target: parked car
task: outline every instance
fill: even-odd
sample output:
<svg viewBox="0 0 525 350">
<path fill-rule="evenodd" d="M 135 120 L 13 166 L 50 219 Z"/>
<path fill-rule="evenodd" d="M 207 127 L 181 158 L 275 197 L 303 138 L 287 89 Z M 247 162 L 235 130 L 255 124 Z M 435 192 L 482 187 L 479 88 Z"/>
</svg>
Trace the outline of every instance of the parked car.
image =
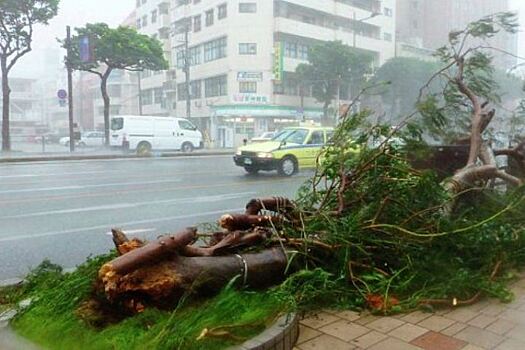
<svg viewBox="0 0 525 350">
<path fill-rule="evenodd" d="M 251 141 L 253 143 L 263 142 L 271 140 L 276 134 L 276 132 L 264 132 L 264 133 L 257 137 L 252 138 Z"/>
<path fill-rule="evenodd" d="M 99 147 L 104 145 L 104 132 L 94 131 L 87 131 L 80 135 L 80 139 L 76 140 L 75 146 L 79 147 Z M 62 137 L 59 141 L 60 144 L 69 147 L 70 141 L 69 135 L 66 137 Z"/>
<path fill-rule="evenodd" d="M 61 138 L 65 136 L 65 135 L 57 133 L 46 133 L 35 137 L 34 141 L 37 143 L 41 143 L 43 138 L 45 142 L 47 144 L 58 144 Z"/>
<path fill-rule="evenodd" d="M 277 170 L 280 175 L 285 176 L 291 176 L 299 171 L 299 169 L 315 167 L 317 157 L 323 147 L 331 137 L 333 133 L 333 128 L 321 127 L 294 127 L 284 129 L 275 135 L 273 139 L 269 141 L 247 145 L 239 148 L 234 157 L 234 161 L 236 165 L 242 167 L 250 174 L 255 174 L 261 171 L 270 171 Z"/>
<path fill-rule="evenodd" d="M 180 150 L 184 152 L 192 152 L 194 149 L 203 148 L 203 140 L 202 133 L 188 120 L 181 118 L 146 116 L 120 116 L 111 118 L 111 133 L 110 146 L 127 149 L 135 152 L 140 155 L 145 155 L 153 151 L 157 151 Z"/>
</svg>

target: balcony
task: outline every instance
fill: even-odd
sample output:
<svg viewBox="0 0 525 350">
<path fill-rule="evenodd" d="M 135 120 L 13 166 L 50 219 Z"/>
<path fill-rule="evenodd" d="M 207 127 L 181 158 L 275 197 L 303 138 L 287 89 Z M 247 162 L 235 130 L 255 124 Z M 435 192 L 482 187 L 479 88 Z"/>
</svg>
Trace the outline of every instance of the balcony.
<svg viewBox="0 0 525 350">
<path fill-rule="evenodd" d="M 276 18 L 276 32 L 284 33 L 294 35 L 301 32 L 301 36 L 323 41 L 330 41 L 339 40 L 347 45 L 352 46 L 354 45 L 354 33 L 349 30 L 345 30 L 338 28 L 333 29 L 286 18 Z M 389 46 L 394 47 L 392 43 L 383 41 L 376 37 L 369 37 L 356 33 L 355 37 L 356 47 L 367 50 L 382 52 Z"/>
</svg>

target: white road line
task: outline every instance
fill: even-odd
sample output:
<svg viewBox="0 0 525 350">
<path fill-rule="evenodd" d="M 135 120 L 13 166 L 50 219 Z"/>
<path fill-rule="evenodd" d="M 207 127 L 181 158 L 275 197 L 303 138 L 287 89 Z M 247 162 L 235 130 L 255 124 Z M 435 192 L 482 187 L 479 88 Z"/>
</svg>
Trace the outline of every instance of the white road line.
<svg viewBox="0 0 525 350">
<path fill-rule="evenodd" d="M 133 185 L 144 185 L 155 184 L 174 183 L 178 183 L 182 181 L 180 178 L 175 180 L 170 180 L 148 181 L 133 182 L 119 183 L 112 183 L 92 185 L 73 186 L 53 187 L 35 188 L 12 190 L 6 190 L 0 191 L 0 194 L 25 193 L 40 192 L 54 191 L 73 190 L 77 190 L 93 188 L 101 188 L 122 186 Z"/>
<path fill-rule="evenodd" d="M 130 235 L 136 235 L 142 233 L 147 233 L 156 231 L 156 228 L 145 228 L 145 229 L 127 230 L 124 231 L 125 234 Z M 110 231 L 106 232 L 106 235 L 112 236 L 114 234 Z"/>
<path fill-rule="evenodd" d="M 163 204 L 184 203 L 204 203 L 219 202 L 231 199 L 242 198 L 242 197 L 255 194 L 255 192 L 243 192 L 241 193 L 192 197 L 171 199 L 167 200 L 145 201 L 141 202 L 115 204 L 98 206 L 59 210 L 39 212 L 16 215 L 0 217 L 1 220 L 12 219 L 17 219 L 34 217 L 55 215 L 79 213 L 99 211 L 119 210 L 122 209 L 135 208 L 143 206 Z"/>
<path fill-rule="evenodd" d="M 0 175 L 0 178 L 20 178 L 20 177 L 24 178 L 39 177 L 60 176 L 81 175 L 103 174 L 112 173 L 122 173 L 125 171 L 86 171 L 84 172 L 77 172 L 63 173 L 65 172 L 57 173 L 53 173 L 33 174 L 29 174 L 7 175 Z"/>
<path fill-rule="evenodd" d="M 61 231 L 32 234 L 25 234 L 0 238 L 0 243 L 7 242 L 19 241 L 28 239 L 39 238 L 62 235 L 87 232 L 95 230 L 101 230 L 106 229 L 109 227 L 119 227 L 121 228 L 127 226 L 148 224 L 164 222 L 192 218 L 203 217 L 222 214 L 232 212 L 236 212 L 244 210 L 244 208 L 235 208 L 233 209 L 228 209 L 213 211 L 190 214 L 186 214 L 174 216 L 134 221 L 119 223 L 111 223 L 107 224 Z"/>
</svg>

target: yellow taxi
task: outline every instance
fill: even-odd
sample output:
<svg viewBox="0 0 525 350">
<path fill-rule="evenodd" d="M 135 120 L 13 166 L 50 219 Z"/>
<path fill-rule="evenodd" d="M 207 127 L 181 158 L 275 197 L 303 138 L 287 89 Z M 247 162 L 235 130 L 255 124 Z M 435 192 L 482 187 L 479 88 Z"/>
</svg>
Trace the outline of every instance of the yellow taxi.
<svg viewBox="0 0 525 350">
<path fill-rule="evenodd" d="M 271 140 L 265 142 L 250 144 L 239 148 L 234 157 L 234 161 L 236 165 L 242 167 L 250 174 L 255 174 L 261 171 L 270 171 L 277 170 L 280 175 L 285 176 L 291 176 L 304 168 L 312 168 L 316 166 L 316 160 L 322 148 L 332 136 L 334 131 L 333 128 L 325 127 L 292 127 L 284 129 L 276 134 Z"/>
</svg>

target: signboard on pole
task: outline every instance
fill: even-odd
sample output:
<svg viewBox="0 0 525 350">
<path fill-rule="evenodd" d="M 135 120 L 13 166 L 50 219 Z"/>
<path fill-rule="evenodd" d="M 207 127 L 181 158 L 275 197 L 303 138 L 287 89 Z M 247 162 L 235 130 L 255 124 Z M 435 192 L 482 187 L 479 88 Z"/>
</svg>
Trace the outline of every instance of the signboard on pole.
<svg viewBox="0 0 525 350">
<path fill-rule="evenodd" d="M 281 82 L 283 77 L 283 71 L 284 67 L 283 60 L 283 46 L 281 42 L 276 42 L 274 48 L 274 56 L 273 73 L 273 77 L 274 81 L 279 82 Z"/>
<path fill-rule="evenodd" d="M 87 35 L 86 35 L 79 38 L 79 56 L 82 63 L 91 63 L 95 61 L 94 54 L 94 48 L 93 41 L 91 37 Z"/>
<path fill-rule="evenodd" d="M 67 105 L 67 101 L 68 95 L 66 90 L 62 89 L 61 89 L 57 91 L 58 102 L 60 107 L 64 107 Z"/>
</svg>

